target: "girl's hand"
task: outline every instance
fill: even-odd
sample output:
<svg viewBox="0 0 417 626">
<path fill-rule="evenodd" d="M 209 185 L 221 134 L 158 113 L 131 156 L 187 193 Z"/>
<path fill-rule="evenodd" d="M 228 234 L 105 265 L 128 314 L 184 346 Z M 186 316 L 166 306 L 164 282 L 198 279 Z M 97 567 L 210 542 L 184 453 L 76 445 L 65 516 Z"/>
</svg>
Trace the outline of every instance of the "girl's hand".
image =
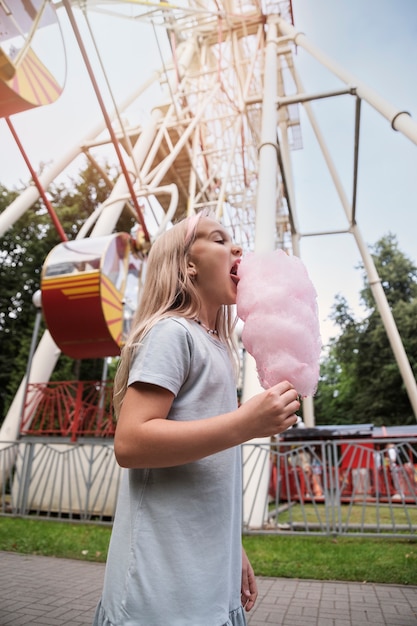
<svg viewBox="0 0 417 626">
<path fill-rule="evenodd" d="M 253 569 L 250 563 L 245 551 L 242 546 L 242 572 L 241 595 L 241 599 L 242 605 L 248 613 L 253 608 L 258 594 L 257 584 Z"/>
<path fill-rule="evenodd" d="M 242 405 L 239 410 L 244 413 L 246 418 L 251 421 L 254 432 L 253 437 L 269 437 L 280 433 L 297 423 L 297 417 L 295 414 L 300 408 L 299 396 L 292 384 L 287 381 L 284 381 L 251 398 Z"/>
</svg>

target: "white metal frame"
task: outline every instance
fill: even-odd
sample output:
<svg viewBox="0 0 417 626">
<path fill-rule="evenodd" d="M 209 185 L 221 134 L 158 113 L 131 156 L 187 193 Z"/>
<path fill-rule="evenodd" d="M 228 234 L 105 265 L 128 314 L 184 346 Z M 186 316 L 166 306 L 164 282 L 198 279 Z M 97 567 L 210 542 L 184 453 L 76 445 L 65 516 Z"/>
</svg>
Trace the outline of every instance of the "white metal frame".
<svg viewBox="0 0 417 626">
<path fill-rule="evenodd" d="M 211 205 L 246 249 L 267 250 L 282 247 L 299 255 L 299 237 L 318 233 L 302 233 L 298 223 L 291 163 L 291 148 L 298 129 L 297 106 L 303 106 L 315 132 L 348 221 L 347 231 L 353 235 L 363 260 L 370 284 L 414 411 L 417 417 L 417 385 L 373 262 L 357 224 L 355 210 L 356 188 L 349 204 L 310 105 L 311 100 L 349 93 L 356 99 L 356 149 L 359 139 L 360 101 L 364 100 L 387 119 L 393 128 L 417 145 L 417 125 L 405 111 L 399 111 L 334 63 L 291 25 L 291 1 L 271 2 L 246 2 L 244 10 L 232 0 L 202 3 L 198 1 L 167 3 L 136 1 L 125 2 L 75 1 L 64 0 L 54 6 L 59 10 L 76 15 L 79 20 L 98 12 L 127 20 L 126 7 L 131 11 L 129 18 L 165 27 L 172 46 L 172 56 L 108 116 L 114 123 L 114 131 L 124 147 L 124 155 L 138 197 L 151 199 L 167 192 L 170 201 L 161 204 L 168 214 L 162 222 L 196 211 L 203 205 Z M 301 46 L 343 82 L 347 87 L 331 93 L 307 94 L 296 71 L 294 45 Z M 129 190 L 125 178 L 121 175 L 109 199 L 89 221 L 90 231 L 81 230 L 81 236 L 100 236 L 111 232 L 126 204 Z M 83 151 L 94 163 L 94 150 L 111 140 L 111 133 L 103 139 L 106 123 L 101 121 L 85 138 L 79 141 L 56 163 L 39 177 L 45 190 Z M 145 94 L 149 87 L 157 82 L 164 84 L 166 98 L 155 107 L 146 126 L 120 126 L 122 113 Z M 31 382 L 48 381 L 60 353 L 49 333 L 45 333 L 35 353 L 31 370 Z M 0 233 L 4 232 L 40 198 L 37 189 L 30 185 L 0 216 Z M 23 380 L 0 431 L 0 442 L 18 439 L 23 390 L 27 382 Z M 253 365 L 247 364 L 244 395 L 253 393 L 257 386 Z M 290 69 L 297 93 L 288 94 L 283 76 L 286 69 Z M 305 403 L 306 422 L 310 425 L 314 423 L 313 403 L 308 398 Z M 145 219 L 151 221 L 153 213 L 146 204 Z M 357 151 L 355 157 L 355 176 L 357 172 Z M 154 230 L 154 236 L 161 231 L 162 226 Z"/>
</svg>

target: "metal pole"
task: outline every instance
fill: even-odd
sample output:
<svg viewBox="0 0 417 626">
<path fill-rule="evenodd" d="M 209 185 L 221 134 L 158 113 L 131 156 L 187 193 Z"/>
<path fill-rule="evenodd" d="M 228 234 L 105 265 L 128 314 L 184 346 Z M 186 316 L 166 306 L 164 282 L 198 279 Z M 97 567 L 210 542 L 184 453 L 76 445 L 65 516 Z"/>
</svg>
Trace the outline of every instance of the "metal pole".
<svg viewBox="0 0 417 626">
<path fill-rule="evenodd" d="M 24 418 L 27 394 L 30 381 L 30 377 L 33 359 L 39 332 L 42 314 L 41 303 L 41 293 L 39 289 L 33 295 L 32 299 L 33 303 L 36 308 L 36 313 L 34 326 L 32 334 L 31 343 L 28 358 L 24 383 L 24 390 L 22 395 L 22 399 L 20 424 L 22 427 Z"/>
<path fill-rule="evenodd" d="M 276 105 L 277 91 L 277 49 L 276 36 L 277 32 L 276 21 L 276 16 L 269 16 L 265 58 L 262 113 L 261 144 L 259 148 L 259 168 L 256 213 L 255 236 L 255 252 L 267 252 L 275 250 L 276 240 L 276 198 L 277 190 L 276 186 L 278 165 L 277 154 L 278 150 L 277 139 L 277 109 Z"/>
<path fill-rule="evenodd" d="M 278 164 L 277 151 L 277 111 L 276 107 L 277 87 L 277 66 L 276 21 L 274 16 L 269 16 L 265 61 L 265 68 L 263 88 L 261 143 L 259 150 L 259 169 L 256 213 L 255 252 L 266 252 L 275 250 L 276 240 L 276 204 Z M 245 524 L 253 528 L 262 528 L 267 520 L 267 498 L 269 483 L 269 464 L 265 456 L 269 456 L 270 438 L 257 438 L 250 441 L 259 449 L 259 455 L 253 454 L 254 449 L 250 444 L 243 447 L 244 477 L 243 519 Z M 246 352 L 242 400 L 244 401 L 262 391 L 258 378 L 254 358 Z M 267 444 L 262 447 L 258 444 Z"/>
<path fill-rule="evenodd" d="M 327 68 L 347 85 L 354 86 L 359 97 L 366 101 L 384 117 L 389 121 L 393 129 L 401 132 L 417 145 L 417 123 L 413 120 L 408 112 L 399 110 L 381 97 L 378 93 L 369 88 L 361 81 L 334 62 L 317 47 L 310 43 L 306 36 L 302 32 L 298 32 L 294 27 L 281 18 L 278 18 L 278 24 L 280 32 L 284 35 L 291 37 L 295 44 L 305 49 L 325 67 Z"/>
</svg>

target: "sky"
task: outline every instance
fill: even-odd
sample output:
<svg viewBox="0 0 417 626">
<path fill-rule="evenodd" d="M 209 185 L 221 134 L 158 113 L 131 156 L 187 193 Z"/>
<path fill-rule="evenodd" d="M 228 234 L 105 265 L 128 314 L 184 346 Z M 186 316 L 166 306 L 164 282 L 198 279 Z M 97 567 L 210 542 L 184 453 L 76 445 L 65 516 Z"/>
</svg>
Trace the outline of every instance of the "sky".
<svg viewBox="0 0 417 626">
<path fill-rule="evenodd" d="M 400 110 L 407 110 L 417 121 L 417 0 L 313 0 L 292 0 L 295 27 L 332 60 Z M 416 228 L 417 224 L 417 146 L 392 128 L 387 120 L 364 102 L 362 111 L 357 208 L 357 220 L 364 240 L 370 247 L 389 232 L 397 237 L 399 249 L 417 264 Z M 98 103 L 77 49 L 64 12 L 61 8 L 58 13 L 66 42 L 68 66 L 64 93 L 54 104 L 11 116 L 14 126 L 35 169 L 42 163 L 48 164 L 65 153 L 77 137 L 82 138 L 97 122 L 101 115 Z M 324 344 L 337 331 L 328 318 L 336 294 L 341 293 L 360 316 L 359 292 L 363 284 L 361 271 L 357 267 L 361 259 L 351 234 L 302 237 L 300 245 L 300 253 L 318 293 L 319 312 Z M 300 115 L 303 149 L 292 152 L 296 211 L 301 233 L 346 229 L 346 219 L 330 178 L 322 162 L 307 118 L 300 107 Z M 110 34 L 107 21 L 97 16 L 94 21 L 94 30 L 115 97 L 120 101 L 148 76 L 152 67 L 159 68 L 161 64 L 157 46 L 144 56 L 142 43 L 137 36 L 137 27 L 127 21 L 114 23 Z M 353 98 L 347 96 L 313 102 L 312 108 L 323 133 L 348 198 L 352 197 L 353 133 Z M 4 121 L 0 119 L 0 183 L 10 188 L 28 183 L 29 173 Z M 316 92 L 340 88 L 342 83 L 299 47 L 296 53 L 296 65 L 306 92 Z M 57 44 L 50 66 L 58 77 L 63 76 L 63 53 Z M 145 102 L 142 110 L 136 112 L 144 121 L 149 114 Z M 107 107 L 111 108 L 110 96 L 105 93 Z"/>
<path fill-rule="evenodd" d="M 329 2 L 325 0 L 293 0 L 294 26 L 335 62 L 398 109 L 408 111 L 417 121 L 417 83 L 415 79 L 417 59 L 417 3 L 412 0 L 355 0 Z M 384 235 L 391 233 L 397 237 L 399 249 L 417 264 L 416 232 L 417 228 L 417 146 L 407 138 L 392 129 L 389 122 L 367 104 L 363 103 L 359 157 L 359 170 L 356 220 L 367 246 L 372 246 Z M 326 318 L 337 293 L 343 294 L 360 317 L 359 291 L 363 285 L 362 272 L 357 267 L 361 259 L 353 237 L 347 234 L 301 239 L 301 256 L 308 268 L 319 295 L 319 307 L 325 340 L 336 330 Z M 344 228 L 346 221 L 332 183 L 323 171 L 317 152 L 310 152 L 311 129 L 302 121 L 303 150 L 294 155 L 294 168 L 299 170 L 295 191 L 301 231 L 306 232 Z M 352 198 L 353 128 L 352 97 L 316 101 L 314 108 L 327 144 L 337 166 L 348 198 Z M 306 91 L 327 90 L 342 84 L 299 49 L 297 66 Z"/>
</svg>

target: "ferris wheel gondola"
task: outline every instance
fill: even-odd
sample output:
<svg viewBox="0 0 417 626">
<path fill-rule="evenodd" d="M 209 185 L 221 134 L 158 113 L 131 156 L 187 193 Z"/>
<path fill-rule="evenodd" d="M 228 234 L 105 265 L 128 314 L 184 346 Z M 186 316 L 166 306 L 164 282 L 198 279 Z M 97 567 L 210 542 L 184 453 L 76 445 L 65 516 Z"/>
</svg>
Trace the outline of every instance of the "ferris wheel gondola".
<svg viewBox="0 0 417 626">
<path fill-rule="evenodd" d="M 64 80 L 59 81 L 47 65 L 52 59 L 61 64 L 61 70 L 65 68 L 65 59 L 62 39 L 53 5 L 45 0 L 34 0 L 27 2 L 17 0 L 11 4 L 0 2 L 0 117 L 6 117 L 33 108 L 53 103 L 63 92 Z M 57 37 L 60 42 L 61 56 L 59 52 Z M 49 54 L 52 47 L 55 55 Z"/>
<path fill-rule="evenodd" d="M 57 345 L 64 354 L 76 359 L 117 356 L 130 326 L 130 322 L 137 305 L 140 274 L 142 266 L 142 261 L 134 249 L 134 242 L 128 233 L 116 233 L 107 236 L 83 239 L 59 244 L 48 254 L 43 267 L 41 284 L 42 306 L 48 329 Z"/>
</svg>

